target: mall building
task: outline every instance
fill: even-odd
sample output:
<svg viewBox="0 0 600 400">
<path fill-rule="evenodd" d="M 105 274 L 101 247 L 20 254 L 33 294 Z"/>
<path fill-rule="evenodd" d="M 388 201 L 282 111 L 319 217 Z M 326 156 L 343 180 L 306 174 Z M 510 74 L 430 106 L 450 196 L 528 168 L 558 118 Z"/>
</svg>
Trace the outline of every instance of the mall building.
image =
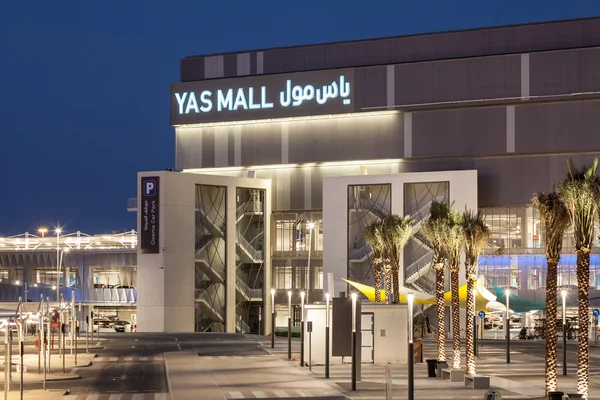
<svg viewBox="0 0 600 400">
<path fill-rule="evenodd" d="M 564 176 L 567 158 L 581 166 L 600 154 L 600 18 L 553 22 L 186 57 L 180 61 L 180 82 L 171 84 L 170 115 L 175 134 L 177 171 L 140 172 L 138 187 L 138 330 L 143 331 L 257 331 L 271 326 L 271 288 L 276 289 L 275 302 L 279 317 L 287 318 L 287 291 L 293 291 L 293 305 L 299 305 L 299 292 L 306 291 L 309 302 L 322 301 L 324 289 L 338 295 L 349 290 L 341 277 L 372 284 L 371 252 L 361 235 L 367 224 L 391 214 L 412 215 L 417 231 L 433 200 L 454 202 L 455 209 L 481 209 L 492 232 L 492 241 L 480 261 L 480 273 L 499 286 L 513 288 L 520 297 L 543 299 L 545 295 L 544 229 L 530 199 L 535 191 L 549 191 Z M 404 290 L 432 294 L 434 277 L 430 269 L 431 250 L 418 232 L 405 249 L 399 278 Z M 575 256 L 567 253 L 561 260 L 559 285 L 572 289 L 576 285 Z M 600 294 L 600 260 L 597 241 L 592 256 L 591 303 L 597 305 Z M 573 252 L 571 234 L 565 236 L 564 251 Z M 576 291 L 569 291 L 569 303 L 576 305 Z M 333 288 L 327 284 L 328 273 L 333 273 Z"/>
</svg>

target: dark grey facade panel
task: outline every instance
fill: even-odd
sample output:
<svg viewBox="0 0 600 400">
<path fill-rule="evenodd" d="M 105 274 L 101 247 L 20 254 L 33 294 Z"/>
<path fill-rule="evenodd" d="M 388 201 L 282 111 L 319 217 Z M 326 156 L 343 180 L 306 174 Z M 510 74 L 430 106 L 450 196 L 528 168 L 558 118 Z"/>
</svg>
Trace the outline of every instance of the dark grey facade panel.
<svg viewBox="0 0 600 400">
<path fill-rule="evenodd" d="M 355 101 L 360 99 L 360 109 L 380 108 L 387 105 L 387 66 L 379 66 L 377 67 L 370 67 L 357 69 L 356 71 L 362 71 L 360 79 L 355 79 L 357 92 L 356 91 Z"/>
<path fill-rule="evenodd" d="M 517 106 L 515 109 L 516 153 L 524 153 L 556 152 L 571 151 L 589 151 L 600 150 L 600 135 L 597 130 L 600 125 L 600 99 L 591 101 L 576 101 L 570 102 L 534 104 Z"/>
<path fill-rule="evenodd" d="M 413 145 L 412 152 L 413 157 L 437 157 L 460 156 L 471 156 L 500 154 L 506 152 L 506 107 L 487 107 L 481 108 L 414 112 L 412 116 L 412 141 Z"/>
<path fill-rule="evenodd" d="M 586 49 L 581 51 L 581 83 L 582 91 L 587 92 L 593 92 L 600 91 L 600 48 L 595 48 L 593 49 Z"/>
<path fill-rule="evenodd" d="M 600 18 L 594 19 L 553 22 L 538 24 L 430 34 L 360 41 L 264 50 L 264 73 L 278 73 L 331 68 L 356 67 L 392 63 L 420 62 L 425 61 L 535 52 L 595 46 L 600 46 Z M 204 79 L 203 67 L 203 57 L 189 57 L 181 60 L 181 81 L 190 81 Z M 236 61 L 228 58 L 225 62 L 225 77 L 233 76 L 229 64 L 236 65 Z"/>
<path fill-rule="evenodd" d="M 224 77 L 234 77 L 238 75 L 237 66 L 237 54 L 226 54 L 223 61 L 224 65 L 223 67 L 224 71 Z"/>
<path fill-rule="evenodd" d="M 290 174 L 290 210 L 305 210 L 304 185 L 304 176 L 303 171 L 299 169 L 294 169 Z"/>
<path fill-rule="evenodd" d="M 214 167 L 216 162 L 215 157 L 215 128 L 205 128 L 202 130 L 201 143 L 202 167 Z"/>
<path fill-rule="evenodd" d="M 230 130 L 226 133 L 228 136 L 228 143 L 227 148 L 228 156 L 227 154 L 228 160 L 228 165 L 235 165 L 235 141 L 236 133 L 239 131 L 235 130 Z"/>
<path fill-rule="evenodd" d="M 250 75 L 256 75 L 257 73 L 257 52 L 251 52 L 250 55 Z"/>
<path fill-rule="evenodd" d="M 282 150 L 281 141 L 281 124 L 275 123 L 271 124 L 254 124 L 242 126 L 241 137 L 241 162 L 243 166 L 262 165 L 281 164 L 281 154 Z M 230 160 L 230 165 L 232 164 L 232 160 Z"/>
</svg>

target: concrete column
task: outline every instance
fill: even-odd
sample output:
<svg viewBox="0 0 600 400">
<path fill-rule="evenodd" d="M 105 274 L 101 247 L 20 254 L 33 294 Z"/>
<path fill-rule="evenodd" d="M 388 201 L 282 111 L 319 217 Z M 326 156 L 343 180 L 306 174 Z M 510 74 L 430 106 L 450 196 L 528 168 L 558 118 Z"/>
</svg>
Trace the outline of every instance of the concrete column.
<svg viewBox="0 0 600 400">
<path fill-rule="evenodd" d="M 225 299 L 225 330 L 229 333 L 235 333 L 236 329 L 236 244 L 237 240 L 236 207 L 236 184 L 228 184 L 226 190 L 227 190 L 226 197 L 226 282 L 225 286 L 226 290 Z"/>
<path fill-rule="evenodd" d="M 273 282 L 272 277 L 273 273 L 273 269 L 271 261 L 271 202 L 271 190 L 268 188 L 265 192 L 263 210 L 265 219 L 264 222 L 264 244 L 263 249 L 264 259 L 263 300 L 263 321 L 262 332 L 270 332 L 271 328 L 272 311 L 271 304 L 271 295 L 270 291 L 273 286 Z"/>
</svg>

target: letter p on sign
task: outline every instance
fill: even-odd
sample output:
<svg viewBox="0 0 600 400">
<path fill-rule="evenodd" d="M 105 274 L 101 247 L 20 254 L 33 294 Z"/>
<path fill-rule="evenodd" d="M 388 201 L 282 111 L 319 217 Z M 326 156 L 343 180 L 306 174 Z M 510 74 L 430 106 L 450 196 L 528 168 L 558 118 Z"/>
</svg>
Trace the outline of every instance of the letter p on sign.
<svg viewBox="0 0 600 400">
<path fill-rule="evenodd" d="M 154 180 L 146 180 L 144 184 L 144 195 L 147 196 L 155 196 L 156 194 L 156 181 Z"/>
</svg>

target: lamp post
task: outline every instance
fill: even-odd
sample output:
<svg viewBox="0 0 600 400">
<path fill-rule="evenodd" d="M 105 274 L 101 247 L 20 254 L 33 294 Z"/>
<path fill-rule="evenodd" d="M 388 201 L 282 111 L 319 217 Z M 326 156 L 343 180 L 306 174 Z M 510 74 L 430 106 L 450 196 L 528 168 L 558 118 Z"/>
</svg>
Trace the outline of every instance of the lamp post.
<svg viewBox="0 0 600 400">
<path fill-rule="evenodd" d="M 57 265 L 56 278 L 56 301 L 59 302 L 60 296 L 59 297 L 60 287 L 60 266 L 61 262 L 60 245 L 60 235 L 62 231 L 63 230 L 59 227 L 55 229 L 56 237 L 56 241 L 57 239 L 56 246 Z"/>
<path fill-rule="evenodd" d="M 564 289 L 561 290 L 562 300 L 562 312 L 563 334 L 563 375 L 567 377 L 567 337 L 566 314 L 566 309 L 567 291 Z"/>
<path fill-rule="evenodd" d="M 328 291 L 325 295 L 326 300 L 326 304 L 325 329 L 325 378 L 329 378 L 329 374 L 330 370 L 329 361 L 330 352 L 329 347 L 330 343 L 329 322 L 329 314 L 330 298 L 330 294 Z"/>
<path fill-rule="evenodd" d="M 275 340 L 275 290 L 273 287 L 271 290 L 271 302 L 272 310 L 271 331 L 271 348 L 274 348 Z"/>
<path fill-rule="evenodd" d="M 288 360 L 291 360 L 291 336 L 292 316 L 292 290 L 288 291 Z"/>
<path fill-rule="evenodd" d="M 304 309 L 305 293 L 303 290 L 301 293 L 301 357 L 300 361 L 301 367 L 304 367 Z"/>
<path fill-rule="evenodd" d="M 505 323 L 506 345 L 506 363 L 510 363 L 510 333 L 509 314 L 510 292 L 510 288 L 505 291 L 506 295 L 506 310 Z"/>
<path fill-rule="evenodd" d="M 408 365 L 408 400 L 414 400 L 414 354 L 413 331 L 413 310 L 414 294 L 409 292 L 407 296 L 408 308 L 408 358 L 409 356 Z"/>
<path fill-rule="evenodd" d="M 352 292 L 352 334 L 351 347 L 352 345 L 351 352 L 352 361 L 351 386 L 353 391 L 356 391 L 357 367 L 356 341 L 357 340 L 356 325 L 356 308 L 357 294 Z"/>
</svg>

